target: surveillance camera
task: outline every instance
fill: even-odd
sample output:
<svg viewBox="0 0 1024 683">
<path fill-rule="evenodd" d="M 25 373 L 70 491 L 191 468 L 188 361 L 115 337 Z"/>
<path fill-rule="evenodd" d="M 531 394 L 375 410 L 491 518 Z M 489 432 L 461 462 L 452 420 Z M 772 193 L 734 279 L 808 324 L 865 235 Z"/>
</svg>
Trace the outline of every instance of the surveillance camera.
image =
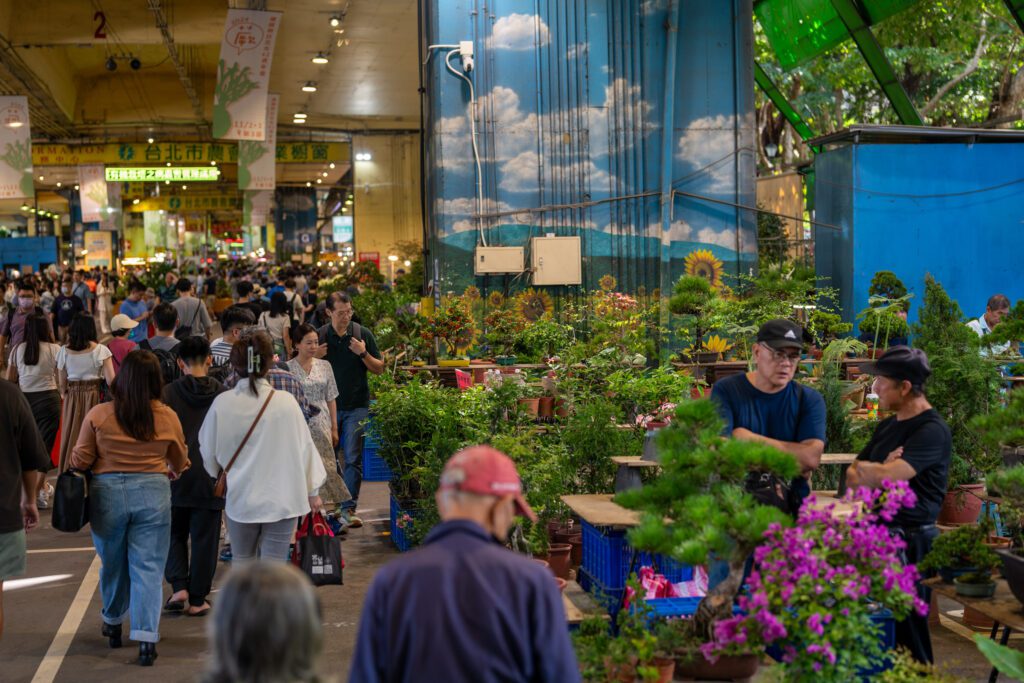
<svg viewBox="0 0 1024 683">
<path fill-rule="evenodd" d="M 129 63 L 131 69 L 136 71 L 141 68 L 141 62 L 139 58 L 133 57 Z"/>
<path fill-rule="evenodd" d="M 105 66 L 107 70 L 112 72 L 117 70 L 117 64 L 116 60 L 112 57 L 108 57 L 105 63 Z"/>
</svg>

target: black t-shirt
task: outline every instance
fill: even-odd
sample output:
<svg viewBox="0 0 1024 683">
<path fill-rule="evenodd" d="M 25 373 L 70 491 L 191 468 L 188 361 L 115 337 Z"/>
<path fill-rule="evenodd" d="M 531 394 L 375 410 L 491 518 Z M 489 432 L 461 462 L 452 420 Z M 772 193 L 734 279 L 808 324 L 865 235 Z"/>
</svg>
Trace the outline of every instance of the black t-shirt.
<svg viewBox="0 0 1024 683">
<path fill-rule="evenodd" d="M 51 311 L 55 314 L 58 327 L 68 327 L 71 323 L 76 313 L 85 310 L 83 302 L 79 297 L 74 295 L 66 296 L 63 294 L 55 298 Z"/>
<path fill-rule="evenodd" d="M 11 533 L 25 527 L 21 511 L 22 473 L 49 469 L 52 465 L 50 458 L 28 403 L 21 391 L 16 385 L 5 380 L 0 380 L 0 431 L 0 533 Z"/>
<path fill-rule="evenodd" d="M 216 294 L 217 283 L 218 281 L 216 277 L 211 276 L 205 280 L 203 285 L 206 296 L 215 296 Z"/>
<path fill-rule="evenodd" d="M 237 305 L 243 308 L 247 308 L 252 311 L 257 321 L 264 310 L 260 303 L 256 301 L 248 301 L 250 302 L 240 303 Z"/>
<path fill-rule="evenodd" d="M 899 422 L 894 415 L 879 423 L 871 439 L 858 456 L 858 460 L 882 463 L 891 452 L 900 446 L 904 448 L 902 459 L 914 469 L 916 474 L 908 483 L 917 496 L 917 505 L 911 509 L 902 509 L 891 524 L 898 526 L 913 527 L 935 523 L 947 490 L 948 474 L 951 457 L 951 431 L 936 410 L 930 409 L 913 418 Z"/>
<path fill-rule="evenodd" d="M 370 395 L 367 377 L 367 369 L 363 360 L 349 349 L 353 328 L 351 322 L 345 336 L 339 336 L 333 327 L 329 326 L 323 339 L 327 344 L 327 353 L 326 358 L 331 364 L 339 394 L 337 401 L 337 410 L 349 410 L 368 407 Z M 366 345 L 366 350 L 369 355 L 379 360 L 381 356 L 374 337 L 367 328 L 361 327 L 360 333 L 361 339 Z"/>
</svg>

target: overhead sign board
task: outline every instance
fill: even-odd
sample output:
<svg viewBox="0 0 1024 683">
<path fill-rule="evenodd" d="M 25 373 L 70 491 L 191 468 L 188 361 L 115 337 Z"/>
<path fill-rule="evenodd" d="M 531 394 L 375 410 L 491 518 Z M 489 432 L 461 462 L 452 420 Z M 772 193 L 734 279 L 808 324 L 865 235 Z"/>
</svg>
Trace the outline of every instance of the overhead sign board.
<svg viewBox="0 0 1024 683">
<path fill-rule="evenodd" d="M 137 143 L 73 146 L 57 144 L 32 144 L 31 149 L 32 164 L 36 166 L 96 164 L 120 165 L 164 163 L 168 162 L 185 164 L 238 163 L 238 147 L 236 143 L 163 142 L 151 144 Z M 276 163 L 297 163 L 348 162 L 350 155 L 349 142 L 293 142 L 274 144 Z"/>
<path fill-rule="evenodd" d="M 219 180 L 220 171 L 215 167 L 107 167 L 105 171 L 106 180 L 110 182 L 207 182 Z"/>
</svg>

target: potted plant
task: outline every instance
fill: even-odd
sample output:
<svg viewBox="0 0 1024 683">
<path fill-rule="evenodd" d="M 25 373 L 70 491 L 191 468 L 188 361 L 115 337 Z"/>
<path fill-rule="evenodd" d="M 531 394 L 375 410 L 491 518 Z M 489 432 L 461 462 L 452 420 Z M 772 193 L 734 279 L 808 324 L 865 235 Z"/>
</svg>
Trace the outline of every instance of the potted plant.
<svg viewBox="0 0 1024 683">
<path fill-rule="evenodd" d="M 439 362 L 440 365 L 453 366 L 469 366 L 469 360 L 458 357 L 459 353 L 464 351 L 472 345 L 474 332 L 474 326 L 473 321 L 465 305 L 461 300 L 453 298 L 448 301 L 424 323 L 421 334 L 425 341 L 439 341 L 443 343 L 449 358 Z"/>
<path fill-rule="evenodd" d="M 539 414 L 539 406 L 541 395 L 541 387 L 524 382 L 521 387 L 520 395 L 517 400 L 519 410 L 525 413 L 529 418 L 536 418 Z"/>
<path fill-rule="evenodd" d="M 1024 558 L 1021 554 L 1024 543 L 1024 465 L 1019 465 L 993 473 L 990 478 L 993 485 L 997 487 L 1002 495 L 1002 503 L 1000 510 L 1004 523 L 1014 531 L 1013 548 L 995 550 L 1002 564 L 1002 573 L 1014 595 L 1020 602 L 1024 603 Z"/>
<path fill-rule="evenodd" d="M 908 292 L 906 287 L 902 281 L 891 271 L 877 271 L 873 277 L 869 286 L 868 295 L 874 297 L 879 297 L 891 300 L 900 299 L 907 296 Z"/>
<path fill-rule="evenodd" d="M 699 354 L 703 344 L 703 336 L 710 331 L 711 319 L 718 297 L 717 291 L 706 278 L 695 275 L 684 275 L 676 283 L 673 290 L 673 294 L 669 301 L 669 309 L 673 314 L 690 317 L 694 335 L 694 351 Z"/>
<path fill-rule="evenodd" d="M 516 363 L 515 349 L 517 337 L 525 327 L 525 321 L 519 313 L 512 309 L 497 309 L 488 314 L 484 319 L 485 333 L 485 340 L 496 355 L 496 362 L 500 365 L 512 365 Z"/>
<path fill-rule="evenodd" d="M 680 403 L 671 424 L 659 432 L 657 441 L 662 470 L 661 475 L 641 488 L 619 494 L 615 500 L 625 507 L 641 511 L 641 521 L 629 534 L 630 544 L 636 548 L 664 554 L 684 563 L 701 564 L 713 555 L 728 565 L 726 578 L 712 587 L 700 602 L 693 618 L 694 635 L 705 643 L 714 642 L 717 623 L 732 618 L 734 601 L 741 587 L 746 560 L 760 543 L 765 532 L 773 525 L 789 526 L 791 519 L 777 508 L 762 505 L 746 491 L 744 483 L 748 471 L 761 470 L 787 480 L 797 475 L 798 466 L 792 457 L 764 444 L 726 439 L 721 436 L 722 422 L 714 405 L 707 399 Z M 758 633 L 742 645 L 738 644 L 720 655 L 739 656 L 757 653 L 764 644 Z M 717 658 L 705 652 L 708 663 L 716 665 Z"/>
<path fill-rule="evenodd" d="M 814 338 L 817 347 L 822 350 L 842 335 L 847 334 L 852 330 L 852 324 L 844 322 L 839 314 L 833 313 L 820 309 L 816 309 L 809 315 L 808 330 Z"/>
<path fill-rule="evenodd" d="M 860 327 L 862 338 L 872 338 L 872 357 L 877 358 L 889 345 L 890 339 L 906 339 L 910 331 L 901 306 L 895 306 L 891 303 L 881 303 L 872 299 L 873 304 L 859 313 Z"/>
<path fill-rule="evenodd" d="M 945 583 L 951 583 L 959 577 L 974 577 L 979 574 L 989 574 L 999 563 L 999 559 L 991 549 L 985 545 L 989 532 L 988 525 L 965 525 L 941 535 L 934 540 L 930 551 L 918 565 L 921 572 L 937 571 Z"/>
<path fill-rule="evenodd" d="M 1024 461 L 1024 391 L 1015 391 L 1010 393 L 1005 406 L 988 414 L 979 415 L 971 421 L 971 426 L 976 430 L 983 442 L 991 451 L 1000 451 L 1003 467 L 1012 467 Z"/>
<path fill-rule="evenodd" d="M 917 571 L 911 566 L 904 566 L 901 557 L 906 542 L 892 536 L 887 525 L 902 508 L 914 506 L 917 498 L 906 482 L 894 482 L 880 489 L 861 488 L 848 494 L 843 502 L 855 505 L 850 515 L 835 515 L 833 505 L 822 508 L 811 499 L 803 505 L 793 527 L 771 526 L 754 554 L 754 570 L 749 577 L 747 593 L 738 600 L 742 613 L 716 623 L 714 639 L 703 648 L 707 657 L 757 639 L 773 646 L 769 653 L 784 663 L 788 679 L 852 681 L 884 667 L 886 654 L 882 646 L 882 621 L 905 618 L 912 610 L 926 615 L 928 606 L 916 594 Z"/>
<path fill-rule="evenodd" d="M 925 292 L 918 322 L 914 326 L 915 347 L 922 349 L 928 356 L 932 371 L 926 390 L 929 401 L 950 427 L 952 438 L 952 454 L 947 495 L 939 519 L 939 523 L 971 523 L 978 519 L 984 487 L 981 481 L 985 474 L 995 471 L 1001 464 L 1001 454 L 987 445 L 982 435 L 971 425 L 976 416 L 988 414 L 999 402 L 1000 373 L 995 363 L 980 355 L 980 341 L 976 334 L 962 323 L 963 316 L 957 303 L 950 298 L 941 285 L 929 275 L 926 279 Z"/>
</svg>

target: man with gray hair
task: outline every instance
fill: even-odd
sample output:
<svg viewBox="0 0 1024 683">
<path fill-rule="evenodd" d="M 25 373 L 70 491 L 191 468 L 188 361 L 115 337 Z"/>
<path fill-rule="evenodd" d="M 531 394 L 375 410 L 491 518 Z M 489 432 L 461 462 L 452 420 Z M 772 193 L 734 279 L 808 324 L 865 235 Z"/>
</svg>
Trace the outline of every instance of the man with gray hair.
<svg viewBox="0 0 1024 683">
<path fill-rule="evenodd" d="M 421 546 L 382 568 L 374 577 L 365 600 L 349 683 L 409 683 L 415 681 L 444 681 L 448 683 L 472 683 L 495 680 L 572 683 L 581 679 L 571 643 L 560 594 L 550 570 L 503 547 L 517 513 L 536 522 L 536 517 L 522 495 L 521 483 L 513 460 L 490 446 L 471 446 L 454 454 L 443 470 L 436 499 L 442 521 L 428 535 Z"/>
<path fill-rule="evenodd" d="M 988 299 L 985 313 L 977 319 L 968 322 L 967 326 L 982 338 L 989 334 L 1001 323 L 1003 318 L 1009 313 L 1010 303 L 1009 298 L 1002 294 L 995 294 Z M 1007 342 L 986 347 L 983 342 L 982 356 L 1001 355 L 1007 351 L 1011 345 Z"/>
</svg>

